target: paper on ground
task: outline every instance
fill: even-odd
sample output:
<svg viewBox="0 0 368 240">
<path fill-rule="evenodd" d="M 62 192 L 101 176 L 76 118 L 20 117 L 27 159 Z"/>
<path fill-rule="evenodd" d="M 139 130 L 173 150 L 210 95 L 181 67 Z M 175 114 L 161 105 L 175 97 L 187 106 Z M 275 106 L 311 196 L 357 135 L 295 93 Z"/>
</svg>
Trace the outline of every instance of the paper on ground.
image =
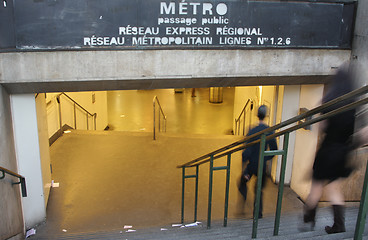
<svg viewBox="0 0 368 240">
<path fill-rule="evenodd" d="M 163 228 L 161 228 L 161 231 L 167 231 L 169 229 Z"/>
<path fill-rule="evenodd" d="M 185 227 L 189 227 L 198 226 L 198 225 L 195 221 L 195 223 L 186 224 Z"/>
<path fill-rule="evenodd" d="M 55 183 L 53 179 L 51 182 L 51 187 L 59 187 L 59 183 Z"/>
<path fill-rule="evenodd" d="M 184 225 L 186 226 L 184 227 L 192 227 L 197 226 L 202 223 L 198 221 L 196 221 L 196 222 Z"/>
<path fill-rule="evenodd" d="M 182 224 L 172 224 L 172 227 L 178 227 L 182 226 Z"/>
<path fill-rule="evenodd" d="M 129 229 L 125 232 L 129 233 L 127 232 L 136 232 L 136 230 L 130 229 Z"/>
<path fill-rule="evenodd" d="M 28 230 L 26 234 L 26 238 L 30 237 L 31 236 L 36 234 L 36 230 L 33 228 L 29 230 Z"/>
<path fill-rule="evenodd" d="M 133 227 L 130 225 L 126 225 L 125 224 L 124 229 L 131 229 Z"/>
</svg>

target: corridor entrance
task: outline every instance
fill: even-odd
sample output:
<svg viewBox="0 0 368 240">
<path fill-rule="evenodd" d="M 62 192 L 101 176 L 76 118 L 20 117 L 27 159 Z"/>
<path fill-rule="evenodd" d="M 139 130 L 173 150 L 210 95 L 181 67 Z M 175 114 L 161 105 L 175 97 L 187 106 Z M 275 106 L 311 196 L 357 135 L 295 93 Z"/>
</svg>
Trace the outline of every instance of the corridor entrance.
<svg viewBox="0 0 368 240">
<path fill-rule="evenodd" d="M 107 92 L 108 116 L 110 129 L 106 131 L 89 131 L 79 130 L 66 133 L 50 147 L 53 181 L 60 186 L 56 188 L 52 188 L 48 205 L 46 225 L 39 231 L 61 232 L 65 230 L 70 233 L 119 229 L 124 230 L 125 224 L 136 229 L 149 227 L 166 228 L 180 221 L 181 187 L 181 175 L 177 165 L 243 138 L 228 133 L 233 126 L 234 108 L 237 90 L 233 88 L 224 88 L 223 102 L 219 104 L 209 103 L 209 89 L 196 89 L 194 98 L 190 88 L 176 94 L 174 89 L 119 91 Z M 168 131 L 160 135 L 156 141 L 152 141 L 152 131 L 145 129 L 139 123 L 146 119 L 145 113 L 152 115 L 152 97 L 155 95 L 161 96 L 160 101 L 168 117 Z M 251 218 L 253 206 L 253 195 L 251 192 L 245 208 L 245 215 L 239 215 L 238 201 L 239 195 L 237 187 L 241 169 L 241 158 L 239 154 L 234 160 L 232 170 L 229 218 Z M 214 220 L 223 218 L 223 173 L 215 175 L 215 181 L 218 187 L 214 187 Z M 203 170 L 200 177 L 199 216 L 200 222 L 206 219 L 208 172 Z M 264 215 L 274 214 L 277 186 L 269 179 L 266 185 Z M 301 204 L 294 192 L 288 188 L 284 212 L 300 210 Z M 191 186 L 194 182 L 188 185 L 186 202 L 188 207 L 185 215 L 190 219 L 193 215 L 193 192 Z M 243 90 L 256 93 L 260 87 L 247 87 Z M 133 126 L 129 129 L 123 127 Z"/>
</svg>

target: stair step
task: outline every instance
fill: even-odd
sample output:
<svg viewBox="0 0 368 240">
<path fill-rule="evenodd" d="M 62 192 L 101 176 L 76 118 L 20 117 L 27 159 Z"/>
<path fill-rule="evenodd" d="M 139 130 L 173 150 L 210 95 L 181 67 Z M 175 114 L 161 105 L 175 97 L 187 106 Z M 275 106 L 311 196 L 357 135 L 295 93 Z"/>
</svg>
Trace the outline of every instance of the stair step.
<svg viewBox="0 0 368 240">
<path fill-rule="evenodd" d="M 183 240 L 196 239 L 200 240 L 227 239 L 251 239 L 253 221 L 250 219 L 232 219 L 228 221 L 228 227 L 222 227 L 222 221 L 213 221 L 211 229 L 207 229 L 206 223 L 202 223 L 198 226 L 181 228 L 168 226 L 164 232 L 159 228 L 139 229 L 135 232 L 131 232 L 127 233 L 125 229 L 102 232 L 62 234 L 49 236 L 36 236 L 35 239 L 47 239 L 70 240 L 84 239 L 88 240 L 97 239 L 116 239 L 143 240 L 147 239 L 174 240 Z M 266 240 L 281 240 L 307 239 L 320 240 L 325 239 L 330 240 L 351 239 L 354 237 L 354 233 L 358 208 L 346 208 L 346 232 L 342 233 L 328 235 L 324 230 L 324 226 L 332 223 L 333 217 L 329 207 L 325 208 L 320 208 L 317 213 L 317 223 L 314 231 L 304 232 L 299 232 L 298 227 L 301 220 L 301 213 L 294 213 L 284 214 L 281 218 L 280 228 L 278 236 L 273 236 L 274 217 L 267 217 L 259 219 L 257 239 Z M 368 224 L 363 235 L 368 237 Z"/>
</svg>

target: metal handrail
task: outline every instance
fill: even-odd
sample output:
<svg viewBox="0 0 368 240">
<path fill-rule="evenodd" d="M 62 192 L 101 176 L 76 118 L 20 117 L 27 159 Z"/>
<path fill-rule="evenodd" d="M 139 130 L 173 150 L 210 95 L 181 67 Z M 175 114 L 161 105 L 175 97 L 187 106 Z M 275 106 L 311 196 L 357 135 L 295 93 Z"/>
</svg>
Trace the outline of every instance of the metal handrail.
<svg viewBox="0 0 368 240">
<path fill-rule="evenodd" d="M 1 167 L 0 168 L 0 173 L 2 173 L 2 176 L 0 176 L 0 180 L 5 178 L 6 173 L 7 174 L 15 177 L 19 179 L 19 182 L 15 182 L 12 184 L 21 184 L 21 189 L 22 195 L 23 197 L 27 197 L 26 183 L 25 178 L 25 177 L 9 170 L 5 168 Z"/>
<path fill-rule="evenodd" d="M 251 103 L 250 108 L 252 111 L 253 107 L 253 101 L 252 99 L 248 99 L 239 115 L 239 117 L 235 119 L 235 134 L 239 135 L 240 125 L 241 118 L 243 115 L 243 137 L 245 134 L 245 129 L 246 113 L 246 109 L 249 103 L 250 105 Z"/>
<path fill-rule="evenodd" d="M 233 143 L 181 165 L 176 168 L 182 168 L 182 202 L 181 221 L 184 222 L 184 188 L 186 178 L 196 178 L 195 191 L 195 210 L 194 219 L 197 220 L 197 214 L 199 166 L 205 163 L 209 162 L 210 166 L 209 183 L 208 210 L 207 221 L 207 228 L 211 227 L 212 186 L 213 182 L 213 171 L 220 170 L 227 170 L 226 175 L 225 205 L 224 214 L 224 226 L 227 226 L 227 219 L 229 191 L 229 182 L 231 155 L 248 147 L 255 144 L 260 144 L 260 150 L 257 184 L 256 199 L 255 203 L 252 234 L 252 238 L 256 238 L 258 224 L 262 178 L 264 161 L 260 161 L 266 156 L 282 155 L 278 195 L 274 229 L 274 236 L 278 235 L 280 221 L 284 182 L 288 148 L 289 134 L 292 132 L 344 112 L 351 110 L 368 103 L 368 98 L 365 96 L 355 101 L 361 95 L 368 93 L 368 86 L 365 86 L 328 102 L 274 126 L 247 137 L 242 140 Z M 368 211 L 368 164 L 367 166 L 359 213 L 356 226 L 354 239 L 362 239 L 362 233 L 364 230 L 366 215 Z M 267 140 L 280 136 L 284 136 L 283 150 L 269 151 L 263 150 Z M 214 160 L 227 156 L 227 166 L 219 167 L 214 167 Z M 196 167 L 196 175 L 185 175 L 185 168 Z M 310 117 L 317 114 L 319 115 L 313 119 Z M 339 104 L 338 107 L 333 105 Z M 323 112 L 328 109 L 327 113 Z M 276 130 L 280 131 L 273 133 Z"/>
<path fill-rule="evenodd" d="M 56 96 L 57 101 L 59 105 L 59 119 L 60 129 L 62 129 L 62 121 L 61 110 L 60 103 L 61 105 L 60 96 L 64 96 L 68 98 L 69 100 L 73 102 L 74 108 L 74 129 L 77 129 L 76 110 L 76 106 L 86 113 L 86 115 L 87 131 L 89 128 L 89 121 L 88 116 L 92 117 L 93 119 L 94 126 L 94 130 L 96 130 L 96 121 L 97 113 L 92 114 L 82 106 L 64 92 L 62 92 Z"/>
<path fill-rule="evenodd" d="M 164 130 L 166 133 L 166 122 L 167 118 L 163 111 L 163 110 L 157 96 L 154 96 L 153 101 L 153 140 L 156 140 L 156 101 L 159 107 L 159 120 L 158 124 L 159 128 L 159 133 L 161 130 L 161 115 L 163 116 L 164 124 Z"/>
<path fill-rule="evenodd" d="M 312 116 L 323 111 L 328 108 L 342 101 L 346 101 L 352 98 L 358 97 L 364 94 L 368 93 L 368 86 L 366 86 L 361 88 L 339 97 L 326 103 L 294 117 L 266 129 L 250 136 L 248 136 L 243 139 L 230 144 L 223 147 L 219 149 L 204 155 L 181 165 L 177 166 L 177 168 L 186 167 L 193 167 L 197 165 L 196 163 L 204 159 L 209 159 L 213 155 L 215 155 L 245 143 L 249 141 L 250 139 L 258 137 L 265 133 L 274 131 L 295 123 L 297 123 L 302 120 Z M 307 126 L 304 124 L 300 126 Z M 320 120 L 321 121 L 324 119 Z M 308 121 L 304 122 L 305 123 Z M 240 150 L 242 149 L 237 149 Z"/>
<path fill-rule="evenodd" d="M 267 136 L 265 140 L 268 140 L 284 135 L 285 133 L 292 132 L 305 127 L 321 121 L 346 111 L 357 108 L 357 107 L 368 103 L 368 98 L 365 98 L 337 109 L 329 112 L 325 114 L 322 114 L 318 117 L 303 122 L 296 125 L 275 133 Z M 226 151 L 218 155 L 214 156 L 214 159 L 217 159 L 244 149 L 251 146 L 259 143 L 260 139 L 247 143 L 240 147 Z M 259 134 L 255 134 L 245 138 L 242 142 L 246 142 L 253 138 L 256 138 L 268 132 L 273 130 L 265 131 L 274 127 L 269 127 L 271 128 L 266 129 Z M 184 167 L 192 167 L 206 163 L 210 161 L 210 159 L 205 159 L 194 164 L 189 166 Z M 180 166 L 177 167 L 180 168 Z"/>
</svg>

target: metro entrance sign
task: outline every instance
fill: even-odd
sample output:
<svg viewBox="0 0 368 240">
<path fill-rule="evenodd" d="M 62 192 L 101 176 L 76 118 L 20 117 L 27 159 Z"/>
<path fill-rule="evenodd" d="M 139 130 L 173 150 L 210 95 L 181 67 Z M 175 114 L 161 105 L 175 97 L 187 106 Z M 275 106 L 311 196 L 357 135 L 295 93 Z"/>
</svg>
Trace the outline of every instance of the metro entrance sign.
<svg viewBox="0 0 368 240">
<path fill-rule="evenodd" d="M 150 0 L 67 0 L 43 1 L 14 1 L 14 44 L 19 50 L 55 49 L 230 49 L 279 48 L 350 48 L 353 27 L 354 3 L 330 3 L 301 1 L 297 2 L 256 1 L 234 0 L 230 1 L 208 0 L 174 1 Z"/>
</svg>

